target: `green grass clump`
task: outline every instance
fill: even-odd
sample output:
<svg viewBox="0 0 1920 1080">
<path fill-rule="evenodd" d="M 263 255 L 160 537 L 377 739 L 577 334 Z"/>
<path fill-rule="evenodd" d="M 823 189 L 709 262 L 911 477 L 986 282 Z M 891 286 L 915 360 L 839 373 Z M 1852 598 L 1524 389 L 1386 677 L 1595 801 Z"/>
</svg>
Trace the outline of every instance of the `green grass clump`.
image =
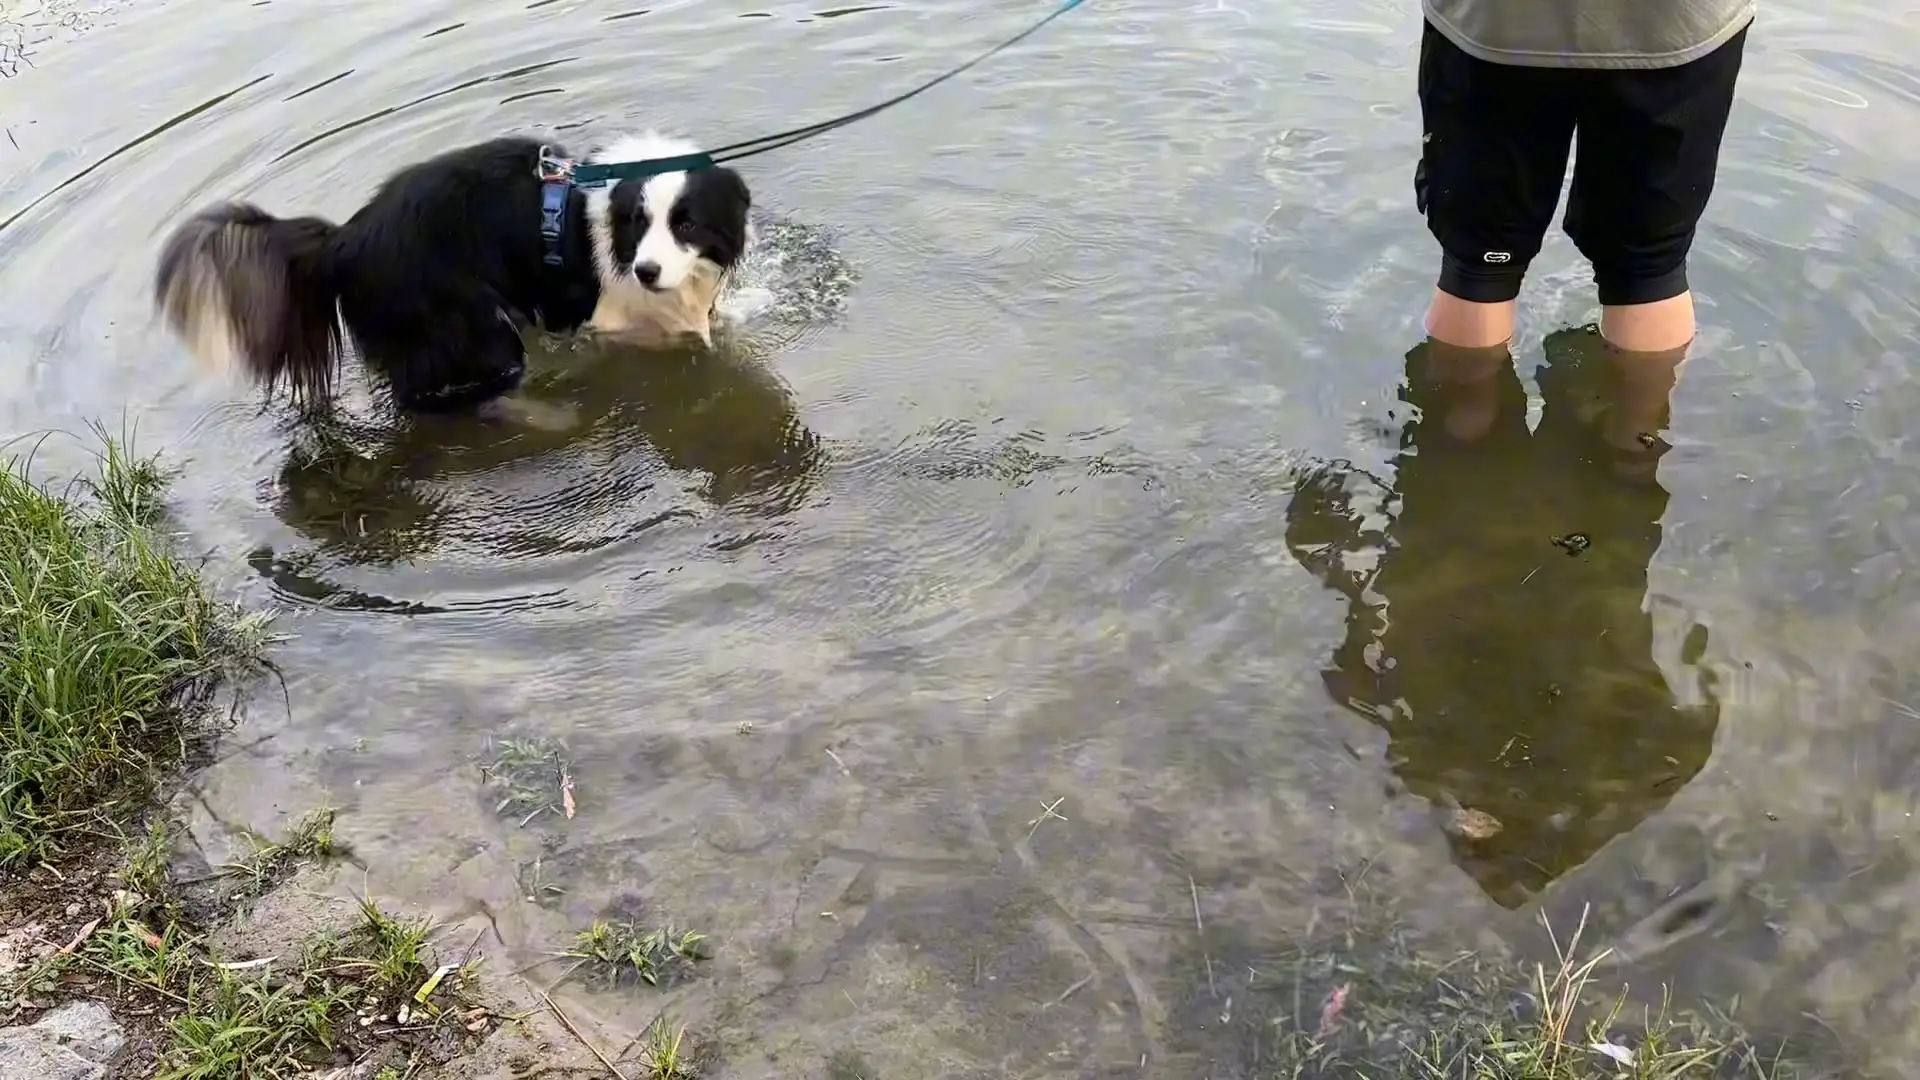
<svg viewBox="0 0 1920 1080">
<path fill-rule="evenodd" d="M 1585 917 L 1567 941 L 1553 934 L 1555 961 L 1524 970 L 1468 952 L 1446 957 L 1426 954 L 1375 912 L 1332 936 L 1308 941 L 1274 959 L 1275 986 L 1262 992 L 1290 1001 L 1260 1034 L 1271 1048 L 1264 1056 L 1265 1074 L 1280 1080 L 1833 1080 L 1850 1073 L 1788 1055 L 1785 1043 L 1765 1050 L 1732 1018 L 1716 1010 L 1677 1009 L 1664 993 L 1658 1006 L 1632 1005 L 1628 987 L 1601 987 L 1596 976 L 1612 955 L 1605 949 L 1582 954 Z"/>
<path fill-rule="evenodd" d="M 617 983 L 630 976 L 649 985 L 661 985 L 689 972 L 697 962 L 709 958 L 705 935 L 668 926 L 648 930 L 636 924 L 598 921 L 576 936 L 574 947 L 562 955 L 597 966 L 604 977 Z"/>
<path fill-rule="evenodd" d="M 384 1044 L 411 1061 L 418 1054 L 443 1059 L 450 1045 L 489 1028 L 492 1020 L 465 997 L 468 967 L 432 963 L 430 921 L 397 918 L 363 898 L 357 920 L 343 932 L 319 934 L 288 955 L 222 964 L 208 954 L 202 941 L 166 919 L 164 907 L 149 902 L 119 910 L 76 952 L 76 962 L 157 999 L 170 1015 L 157 1080 L 248 1080 L 306 1075 L 323 1066 L 381 1051 Z"/>
<path fill-rule="evenodd" d="M 219 971 L 188 986 L 190 1009 L 173 1018 L 169 1025 L 174 1039 L 161 1060 L 160 1080 L 223 1080 L 252 1075 L 272 1076 L 306 1071 L 300 1051 L 310 1046 L 329 1046 L 334 1040 L 334 1016 L 339 1004 L 330 995 L 314 996 L 300 983 L 273 984 L 263 978 L 251 978 Z"/>
<path fill-rule="evenodd" d="M 1471 1077 L 1477 1080 L 1680 1080 L 1685 1077 L 1716 1077 L 1730 1068 L 1736 1075 L 1771 1080 L 1772 1073 L 1730 1025 L 1709 1024 L 1701 1017 L 1677 1015 L 1665 1007 L 1631 1017 L 1624 995 L 1598 1001 L 1604 1011 L 1591 1010 L 1594 971 L 1610 954 L 1605 949 L 1582 961 L 1575 954 L 1580 936 L 1577 930 L 1571 944 L 1559 950 L 1556 966 L 1536 965 L 1530 1000 L 1533 1008 L 1504 1024 L 1498 1021 L 1446 1031 L 1432 1031 L 1411 1055 L 1422 1077 Z"/>
<path fill-rule="evenodd" d="M 240 881 L 240 887 L 232 896 L 260 896 L 287 876 L 303 861 L 323 860 L 340 853 L 332 832 L 336 814 L 331 808 L 321 808 L 304 815 L 293 823 L 288 836 L 284 840 L 272 841 L 257 837 L 253 838 L 253 850 L 245 857 L 228 862 L 223 869 L 227 875 Z"/>
<path fill-rule="evenodd" d="M 191 721 L 216 682 L 243 669 L 266 643 L 265 619 L 243 615 L 209 597 L 193 566 L 179 558 L 160 526 L 165 475 L 153 458 L 136 457 L 120 442 L 100 433 L 102 445 L 94 472 L 58 490 L 33 481 L 30 454 L 15 454 L 0 469 L 0 865 L 52 853 L 63 834 L 107 815 L 128 794 L 148 791 L 157 767 L 179 759 L 189 741 Z"/>
<path fill-rule="evenodd" d="M 661 1017 L 655 1020 L 642 1039 L 640 1058 L 648 1080 L 684 1080 L 696 1075 L 685 1026 L 670 1026 L 665 1018 Z"/>
<path fill-rule="evenodd" d="M 0 1021 L 54 1004 L 71 984 L 117 1000 L 116 1011 L 145 1018 L 158 1031 L 156 1080 L 294 1080 L 349 1063 L 388 1061 L 407 1070 L 448 1060 L 473 1039 L 492 1031 L 496 1018 L 471 996 L 472 953 L 445 964 L 436 954 L 430 920 L 398 918 L 363 897 L 356 918 L 316 933 L 270 955 L 235 960 L 210 947 L 205 933 L 185 915 L 186 903 L 165 867 L 166 826 L 157 820 L 145 833 L 131 837 L 104 903 L 85 924 L 41 934 L 42 948 L 28 964 L 0 981 Z M 326 858 L 332 813 L 324 810 L 299 818 L 287 839 L 261 848 L 272 863 Z M 257 872 L 252 863 L 232 865 L 223 876 L 251 881 Z"/>
<path fill-rule="evenodd" d="M 171 1041 L 162 1054 L 159 1080 L 223 1080 L 300 1075 L 336 1058 L 342 1045 L 460 1025 L 461 1013 L 443 1007 L 451 991 L 434 996 L 451 972 L 432 967 L 428 955 L 429 921 L 397 919 L 363 898 L 358 921 L 345 933 L 321 935 L 297 954 L 262 965 L 209 963 L 203 955 L 178 964 L 156 987 L 185 1005 L 169 1022 Z M 157 968 L 149 958 L 159 951 L 150 930 L 134 927 L 132 948 L 108 950 L 102 966 L 123 978 Z"/>
<path fill-rule="evenodd" d="M 556 742 L 535 738 L 502 738 L 496 742 L 490 740 L 488 761 L 481 766 L 481 779 L 494 800 L 493 813 L 516 818 L 524 825 L 545 813 L 557 813 L 569 818 L 573 816 L 571 767 L 565 748 Z"/>
</svg>

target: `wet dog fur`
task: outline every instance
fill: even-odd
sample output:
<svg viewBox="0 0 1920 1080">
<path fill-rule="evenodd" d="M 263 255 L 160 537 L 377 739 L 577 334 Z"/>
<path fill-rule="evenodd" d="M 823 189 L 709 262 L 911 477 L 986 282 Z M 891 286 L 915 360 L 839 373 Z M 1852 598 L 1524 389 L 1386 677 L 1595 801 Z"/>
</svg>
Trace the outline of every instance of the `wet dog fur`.
<svg viewBox="0 0 1920 1080">
<path fill-rule="evenodd" d="M 349 342 L 405 412 L 449 411 L 482 405 L 517 388 L 526 367 L 522 331 L 536 324 L 556 334 L 585 328 L 647 344 L 692 335 L 711 345 L 711 322 L 718 293 L 751 241 L 749 188 L 737 173 L 725 167 L 667 174 L 569 193 L 560 268 L 543 262 L 538 140 L 508 136 L 447 152 L 393 173 L 355 214 L 339 225 L 316 217 L 278 218 L 247 202 L 207 206 L 174 230 L 162 247 L 154 283 L 154 303 L 199 362 L 273 390 L 284 382 L 297 404 L 321 408 L 331 401 Z M 632 161 L 694 153 L 695 145 L 651 133 L 617 141 L 587 160 Z"/>
</svg>

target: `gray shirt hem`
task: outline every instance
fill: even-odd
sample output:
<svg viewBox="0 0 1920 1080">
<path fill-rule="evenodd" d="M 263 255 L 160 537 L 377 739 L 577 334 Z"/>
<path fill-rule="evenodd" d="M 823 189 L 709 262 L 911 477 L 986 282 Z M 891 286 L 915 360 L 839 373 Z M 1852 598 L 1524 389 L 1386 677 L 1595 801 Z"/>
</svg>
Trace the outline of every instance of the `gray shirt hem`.
<svg viewBox="0 0 1920 1080">
<path fill-rule="evenodd" d="M 1514 66 L 1604 69 L 1654 69 L 1680 66 L 1705 56 L 1724 44 L 1752 22 L 1755 16 L 1755 2 L 1746 3 L 1713 35 L 1687 48 L 1661 54 L 1647 54 L 1630 52 L 1573 54 L 1551 51 L 1491 48 L 1472 40 L 1449 21 L 1435 12 L 1432 0 L 1422 0 L 1425 18 L 1452 43 L 1471 56 L 1492 63 Z"/>
</svg>

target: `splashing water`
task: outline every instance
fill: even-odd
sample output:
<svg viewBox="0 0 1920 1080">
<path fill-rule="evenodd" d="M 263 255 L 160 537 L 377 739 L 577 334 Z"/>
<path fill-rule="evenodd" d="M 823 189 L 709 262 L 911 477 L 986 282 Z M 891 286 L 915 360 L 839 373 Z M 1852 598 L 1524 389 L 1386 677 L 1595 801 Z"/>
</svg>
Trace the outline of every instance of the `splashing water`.
<svg viewBox="0 0 1920 1080">
<path fill-rule="evenodd" d="M 834 321 L 843 313 L 856 276 L 830 236 L 822 229 L 770 214 L 755 213 L 753 223 L 757 238 L 737 267 L 719 302 L 723 318 L 745 327 L 768 320 L 784 323 L 813 323 Z"/>
</svg>

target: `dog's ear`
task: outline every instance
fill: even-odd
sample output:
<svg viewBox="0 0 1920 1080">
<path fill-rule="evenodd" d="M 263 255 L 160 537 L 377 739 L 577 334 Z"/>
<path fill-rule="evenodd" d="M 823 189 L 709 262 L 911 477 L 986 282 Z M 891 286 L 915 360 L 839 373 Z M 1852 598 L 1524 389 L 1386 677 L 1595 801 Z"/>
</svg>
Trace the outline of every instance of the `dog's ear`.
<svg viewBox="0 0 1920 1080">
<path fill-rule="evenodd" d="M 708 207 L 724 220 L 732 220 L 736 218 L 744 224 L 752 202 L 750 190 L 741 175 L 732 168 L 721 166 L 700 173 L 704 195 L 709 200 Z"/>
<path fill-rule="evenodd" d="M 616 182 L 608 194 L 608 204 L 610 212 L 618 219 L 630 219 L 643 208 L 644 180 L 622 180 Z"/>
<path fill-rule="evenodd" d="M 730 265 L 742 255 L 748 242 L 751 194 L 745 181 L 735 170 L 722 166 L 696 172 L 684 197 L 690 201 L 694 216 L 709 236 L 709 256 L 724 266 Z"/>
</svg>

